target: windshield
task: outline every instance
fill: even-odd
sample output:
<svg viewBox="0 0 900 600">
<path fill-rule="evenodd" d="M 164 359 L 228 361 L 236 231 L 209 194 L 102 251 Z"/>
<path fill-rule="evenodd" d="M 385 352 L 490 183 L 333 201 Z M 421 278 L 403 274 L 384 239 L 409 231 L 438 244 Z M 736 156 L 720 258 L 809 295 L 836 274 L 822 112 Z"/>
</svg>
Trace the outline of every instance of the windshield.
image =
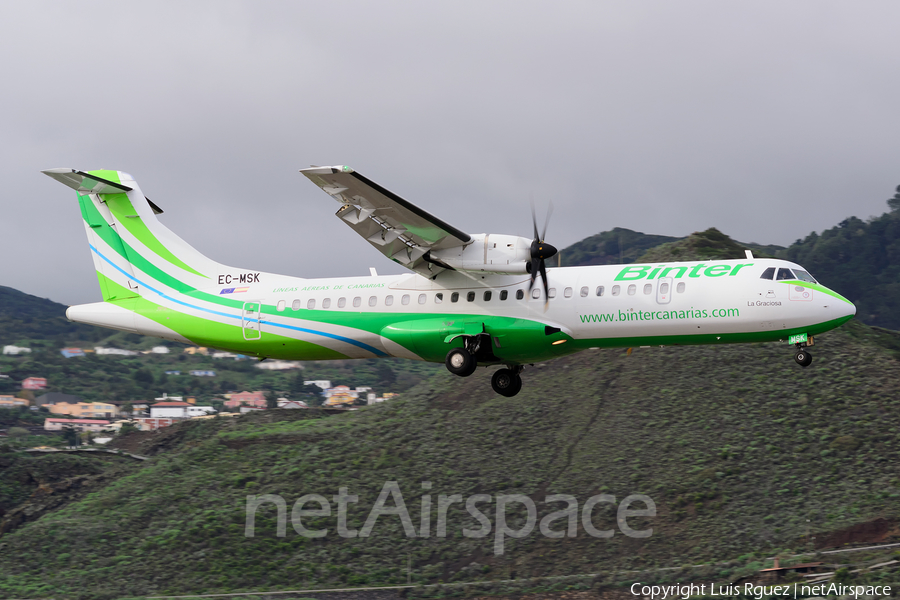
<svg viewBox="0 0 900 600">
<path fill-rule="evenodd" d="M 800 269 L 794 268 L 793 271 L 797 279 L 801 281 L 812 283 L 818 283 L 809 273 L 805 271 Z"/>
</svg>

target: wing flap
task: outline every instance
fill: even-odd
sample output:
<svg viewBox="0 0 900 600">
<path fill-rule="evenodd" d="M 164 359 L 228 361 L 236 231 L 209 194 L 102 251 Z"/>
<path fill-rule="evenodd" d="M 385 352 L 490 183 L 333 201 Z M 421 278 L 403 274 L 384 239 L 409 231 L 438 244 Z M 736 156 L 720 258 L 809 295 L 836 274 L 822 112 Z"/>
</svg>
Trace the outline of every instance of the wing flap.
<svg viewBox="0 0 900 600">
<path fill-rule="evenodd" d="M 443 269 L 428 259 L 426 255 L 429 251 L 467 245 L 473 240 L 471 236 L 425 211 L 346 166 L 316 167 L 300 170 L 304 175 L 342 205 L 336 215 L 387 257 L 417 272 L 431 276 Z"/>
</svg>

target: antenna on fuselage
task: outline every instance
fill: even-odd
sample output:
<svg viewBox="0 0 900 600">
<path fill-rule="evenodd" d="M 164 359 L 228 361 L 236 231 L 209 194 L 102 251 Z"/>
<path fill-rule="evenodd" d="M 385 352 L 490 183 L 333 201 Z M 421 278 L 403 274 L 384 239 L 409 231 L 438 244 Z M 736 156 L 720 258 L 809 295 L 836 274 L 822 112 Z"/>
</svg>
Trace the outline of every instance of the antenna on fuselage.
<svg viewBox="0 0 900 600">
<path fill-rule="evenodd" d="M 754 258 L 751 250 L 747 249 L 745 249 L 745 257 L 752 260 Z"/>
</svg>

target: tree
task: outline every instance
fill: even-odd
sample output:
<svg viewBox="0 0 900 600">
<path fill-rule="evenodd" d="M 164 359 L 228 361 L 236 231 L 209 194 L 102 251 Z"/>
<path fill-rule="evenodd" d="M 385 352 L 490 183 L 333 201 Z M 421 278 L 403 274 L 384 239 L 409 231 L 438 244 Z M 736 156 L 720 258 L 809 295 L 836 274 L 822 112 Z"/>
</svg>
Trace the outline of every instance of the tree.
<svg viewBox="0 0 900 600">
<path fill-rule="evenodd" d="M 11 427 L 7 433 L 8 437 L 14 440 L 18 443 L 25 437 L 29 435 L 29 431 L 22 427 Z"/>
<path fill-rule="evenodd" d="M 900 207 L 900 185 L 897 185 L 896 192 L 893 198 L 887 200 L 887 203 L 891 211 L 897 211 Z"/>
<path fill-rule="evenodd" d="M 130 416 L 132 415 L 133 411 L 133 406 L 131 402 L 126 402 L 122 407 L 122 411 Z"/>
<path fill-rule="evenodd" d="M 139 431 L 139 428 L 132 423 L 126 421 L 121 427 L 118 432 L 118 436 L 123 436 L 136 431 Z"/>
<path fill-rule="evenodd" d="M 133 376 L 134 381 L 138 384 L 142 384 L 145 386 L 149 386 L 153 384 L 154 380 L 153 374 L 149 369 L 145 368 L 141 368 L 136 371 Z"/>
<path fill-rule="evenodd" d="M 272 391 L 270 390 L 265 392 L 266 407 L 269 409 L 277 408 L 277 395 Z"/>
<path fill-rule="evenodd" d="M 78 446 L 78 432 L 74 428 L 70 426 L 66 426 L 62 431 L 63 438 L 66 440 L 68 446 Z"/>
</svg>

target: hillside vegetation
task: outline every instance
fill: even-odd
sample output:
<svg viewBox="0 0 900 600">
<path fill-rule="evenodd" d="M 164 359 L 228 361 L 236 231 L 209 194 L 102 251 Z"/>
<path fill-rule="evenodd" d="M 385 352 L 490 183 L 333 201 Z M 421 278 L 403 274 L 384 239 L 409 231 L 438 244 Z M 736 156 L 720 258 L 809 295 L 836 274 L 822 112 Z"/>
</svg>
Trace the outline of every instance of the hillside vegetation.
<svg viewBox="0 0 900 600">
<path fill-rule="evenodd" d="M 813 366 L 801 371 L 786 345 L 699 347 L 586 352 L 527 370 L 524 392 L 510 400 L 490 393 L 487 370 L 463 380 L 442 373 L 398 401 L 328 418 L 266 422 L 250 419 L 184 424 L 180 442 L 104 488 L 1 538 L 0 587 L 7 595 L 106 598 L 147 594 L 204 593 L 298 586 L 374 585 L 404 582 L 407 554 L 417 582 L 533 577 L 726 560 L 751 552 L 801 547 L 808 530 L 817 535 L 878 517 L 897 518 L 900 411 L 893 402 L 900 385 L 900 366 L 874 331 L 858 323 L 819 337 Z M 397 480 L 418 529 L 423 480 L 432 482 L 431 494 L 527 494 L 536 500 L 542 515 L 549 511 L 540 501 L 548 494 L 572 494 L 581 502 L 595 494 L 647 494 L 656 502 L 658 517 L 632 521 L 634 528 L 653 526 L 651 538 L 592 538 L 580 529 L 576 538 L 550 539 L 535 533 L 521 540 L 506 539 L 506 554 L 494 556 L 492 539 L 462 538 L 461 528 L 479 525 L 456 504 L 448 515 L 448 538 L 406 538 L 398 517 L 381 517 L 371 538 L 342 539 L 334 534 L 335 517 L 311 518 L 307 526 L 329 528 L 332 534 L 312 541 L 289 530 L 285 538 L 275 536 L 274 507 L 259 509 L 256 538 L 243 537 L 247 494 L 280 494 L 290 505 L 304 494 L 317 493 L 330 499 L 343 485 L 360 500 L 349 508 L 348 526 L 360 529 L 385 481 Z M 597 523 L 612 526 L 615 517 L 598 510 Z M 156 568 L 163 563 L 193 565 L 173 572 Z"/>
</svg>

